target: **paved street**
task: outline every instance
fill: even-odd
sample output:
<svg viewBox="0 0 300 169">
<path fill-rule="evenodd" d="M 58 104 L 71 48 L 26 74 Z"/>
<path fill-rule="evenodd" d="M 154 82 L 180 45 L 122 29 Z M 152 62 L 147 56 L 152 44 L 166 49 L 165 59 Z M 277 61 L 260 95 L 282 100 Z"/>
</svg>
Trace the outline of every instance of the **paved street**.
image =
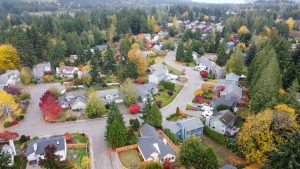
<svg viewBox="0 0 300 169">
<path fill-rule="evenodd" d="M 104 137 L 106 122 L 106 118 L 101 118 L 97 119 L 76 121 L 72 122 L 54 123 L 48 123 L 43 120 L 42 115 L 39 109 L 38 103 L 40 98 L 45 91 L 51 86 L 60 86 L 60 84 L 40 84 L 28 88 L 28 93 L 29 91 L 32 97 L 31 104 L 29 108 L 24 120 L 20 122 L 18 126 L 13 127 L 9 129 L 17 132 L 21 135 L 41 136 L 63 134 L 67 132 L 79 132 L 86 133 L 90 140 L 90 151 L 92 159 L 92 169 L 120 169 L 119 161 L 118 161 L 115 153 L 109 150 Z M 177 107 L 184 109 L 187 104 L 192 102 L 193 94 L 196 89 L 200 87 L 200 82 L 201 82 L 199 74 L 192 69 L 194 68 L 186 68 L 186 74 L 189 80 L 188 81 L 173 102 L 167 106 L 161 109 L 164 119 L 164 124 L 166 117 L 175 112 Z M 174 63 L 175 52 L 169 52 L 165 58 L 165 62 L 171 66 L 181 71 L 184 67 L 178 64 Z M 124 120 L 127 121 L 132 118 L 135 118 L 139 115 L 124 115 Z"/>
</svg>

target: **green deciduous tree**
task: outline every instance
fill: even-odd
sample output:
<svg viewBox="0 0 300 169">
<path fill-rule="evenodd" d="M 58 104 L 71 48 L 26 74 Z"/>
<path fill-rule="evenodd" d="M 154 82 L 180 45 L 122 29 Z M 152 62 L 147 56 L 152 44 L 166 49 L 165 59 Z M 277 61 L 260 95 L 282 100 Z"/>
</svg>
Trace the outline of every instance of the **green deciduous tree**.
<svg viewBox="0 0 300 169">
<path fill-rule="evenodd" d="M 235 73 L 239 75 L 241 75 L 245 73 L 246 73 L 246 67 L 243 62 L 242 54 L 242 50 L 239 48 L 238 47 L 237 51 L 232 54 L 226 64 L 226 70 L 227 72 L 231 72 Z"/>
<path fill-rule="evenodd" d="M 87 104 L 85 111 L 87 115 L 89 118 L 93 118 L 98 117 L 104 114 L 105 114 L 106 110 L 105 106 L 102 100 L 102 99 L 97 96 L 96 92 L 93 92 L 89 94 Z"/>
<path fill-rule="evenodd" d="M 182 165 L 188 168 L 190 167 L 194 167 L 196 169 L 218 169 L 218 160 L 216 155 L 211 148 L 204 148 L 200 141 L 197 137 L 193 136 L 192 136 L 185 140 L 181 146 L 181 149 L 179 155 L 179 160 Z"/>
<path fill-rule="evenodd" d="M 138 97 L 135 86 L 132 80 L 128 79 L 127 78 L 123 84 L 122 83 L 121 90 L 123 91 L 124 97 L 124 103 L 128 106 L 136 102 L 138 98 Z"/>
</svg>

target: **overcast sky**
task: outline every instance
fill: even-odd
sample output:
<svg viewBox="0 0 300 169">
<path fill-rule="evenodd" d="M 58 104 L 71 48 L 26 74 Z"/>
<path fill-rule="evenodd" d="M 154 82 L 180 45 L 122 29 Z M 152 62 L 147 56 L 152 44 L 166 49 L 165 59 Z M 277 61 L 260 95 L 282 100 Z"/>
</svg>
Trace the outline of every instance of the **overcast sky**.
<svg viewBox="0 0 300 169">
<path fill-rule="evenodd" d="M 246 1 L 244 0 L 193 0 L 191 1 L 198 2 L 213 3 L 243 3 Z"/>
</svg>

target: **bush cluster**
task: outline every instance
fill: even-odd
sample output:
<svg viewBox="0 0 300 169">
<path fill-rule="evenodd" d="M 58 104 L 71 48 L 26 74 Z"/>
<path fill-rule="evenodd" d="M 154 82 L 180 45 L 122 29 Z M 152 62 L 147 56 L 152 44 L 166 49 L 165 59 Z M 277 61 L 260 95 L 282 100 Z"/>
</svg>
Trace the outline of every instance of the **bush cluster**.
<svg viewBox="0 0 300 169">
<path fill-rule="evenodd" d="M 229 146 L 229 143 L 228 138 L 221 134 L 213 130 L 206 126 L 204 128 L 204 134 L 205 134 L 210 137 L 210 138 L 214 140 L 220 144 L 227 146 Z"/>
</svg>

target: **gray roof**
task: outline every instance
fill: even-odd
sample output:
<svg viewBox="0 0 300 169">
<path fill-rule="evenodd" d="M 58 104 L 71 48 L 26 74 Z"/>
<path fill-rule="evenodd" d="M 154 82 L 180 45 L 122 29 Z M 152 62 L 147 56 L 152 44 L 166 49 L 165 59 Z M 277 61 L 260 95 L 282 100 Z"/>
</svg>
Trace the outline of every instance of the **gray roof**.
<svg viewBox="0 0 300 169">
<path fill-rule="evenodd" d="M 97 45 L 96 48 L 100 51 L 106 50 L 108 46 L 109 45 L 103 44 L 105 45 Z"/>
<path fill-rule="evenodd" d="M 44 63 L 40 63 L 34 66 L 32 70 L 33 75 L 38 78 L 44 77 L 43 76 L 45 72 L 45 68 L 48 67 L 51 69 L 51 67 L 50 62 L 42 62 Z"/>
<path fill-rule="evenodd" d="M 221 98 L 212 100 L 210 104 L 210 107 L 215 108 L 220 105 L 225 105 L 230 107 L 234 106 L 235 102 L 235 98 L 233 97 L 224 97 L 226 98 Z"/>
<path fill-rule="evenodd" d="M 120 90 L 116 89 L 108 89 L 106 90 L 102 90 L 96 91 L 96 94 L 100 97 L 106 97 L 108 95 L 117 96 L 117 94 L 120 98 L 122 96 L 122 92 Z"/>
<path fill-rule="evenodd" d="M 136 89 L 137 93 L 138 96 L 144 98 L 142 97 L 147 97 L 151 95 L 155 90 L 159 90 L 158 89 L 155 84 L 148 83 L 146 84 L 140 85 L 136 85 Z"/>
<path fill-rule="evenodd" d="M 215 86 L 216 87 L 221 86 L 225 86 L 223 87 L 229 86 L 233 84 L 234 84 L 236 83 L 230 80 L 222 80 L 224 79 L 220 80 L 219 81 Z"/>
<path fill-rule="evenodd" d="M 240 76 L 234 73 L 230 73 L 226 75 L 226 80 L 237 82 L 239 81 Z"/>
<path fill-rule="evenodd" d="M 221 91 L 222 94 L 226 94 L 226 96 L 233 96 L 237 98 L 237 99 L 241 99 L 242 97 L 242 88 L 241 88 L 238 86 L 234 84 L 230 84 L 232 85 L 226 86 L 224 91 Z"/>
<path fill-rule="evenodd" d="M 5 85 L 12 75 L 17 75 L 18 78 L 20 76 L 20 72 L 17 70 L 7 70 L 5 73 L 0 75 L 0 84 L 4 84 Z"/>
<path fill-rule="evenodd" d="M 181 129 L 177 123 L 172 121 L 166 121 L 165 125 L 164 123 L 164 128 L 169 129 L 172 133 L 176 134 L 174 133 L 178 133 Z"/>
<path fill-rule="evenodd" d="M 213 118 L 216 119 L 217 119 L 225 125 L 227 126 L 228 125 L 233 121 L 235 120 L 235 117 L 233 113 L 229 110 L 223 110 L 218 112 L 214 114 L 213 113 Z"/>
<path fill-rule="evenodd" d="M 6 144 L 2 147 L 1 153 L 8 154 L 12 154 L 13 153 L 13 149 L 10 145 Z"/>
<path fill-rule="evenodd" d="M 85 95 L 85 91 L 71 91 L 73 92 L 68 92 L 64 94 L 64 98 L 69 99 L 69 98 L 84 97 Z"/>
<path fill-rule="evenodd" d="M 187 118 L 189 119 L 185 119 L 178 121 L 177 120 L 177 124 L 180 126 L 183 126 L 185 129 L 185 131 L 191 131 L 196 129 L 203 128 L 204 126 L 202 122 L 201 122 L 199 118 Z"/>
<path fill-rule="evenodd" d="M 52 137 L 47 137 L 32 141 L 27 147 L 26 152 L 26 156 L 27 156 L 33 153 L 38 154 L 45 154 L 45 148 L 49 145 L 55 145 L 55 146 L 57 150 L 55 151 L 58 151 L 65 150 L 66 146 L 66 141 L 64 136 L 50 136 Z M 37 144 L 37 148 L 36 153 L 34 150 L 33 144 Z"/>
<path fill-rule="evenodd" d="M 152 66 L 155 70 L 151 73 L 154 75 L 159 76 L 164 75 L 169 72 L 168 71 L 168 70 L 165 65 L 161 64 L 157 64 Z"/>
<path fill-rule="evenodd" d="M 139 147 L 141 152 L 146 160 L 147 159 L 152 155 L 150 154 L 154 153 L 154 152 L 159 154 L 159 159 L 161 159 L 168 154 L 176 155 L 176 153 L 167 142 L 165 145 L 163 141 L 164 137 L 158 134 L 154 127 L 147 124 L 146 124 L 142 126 L 140 130 L 142 134 L 142 137 L 139 138 L 137 143 Z M 158 150 L 155 148 L 154 144 L 157 144 Z"/>
</svg>

